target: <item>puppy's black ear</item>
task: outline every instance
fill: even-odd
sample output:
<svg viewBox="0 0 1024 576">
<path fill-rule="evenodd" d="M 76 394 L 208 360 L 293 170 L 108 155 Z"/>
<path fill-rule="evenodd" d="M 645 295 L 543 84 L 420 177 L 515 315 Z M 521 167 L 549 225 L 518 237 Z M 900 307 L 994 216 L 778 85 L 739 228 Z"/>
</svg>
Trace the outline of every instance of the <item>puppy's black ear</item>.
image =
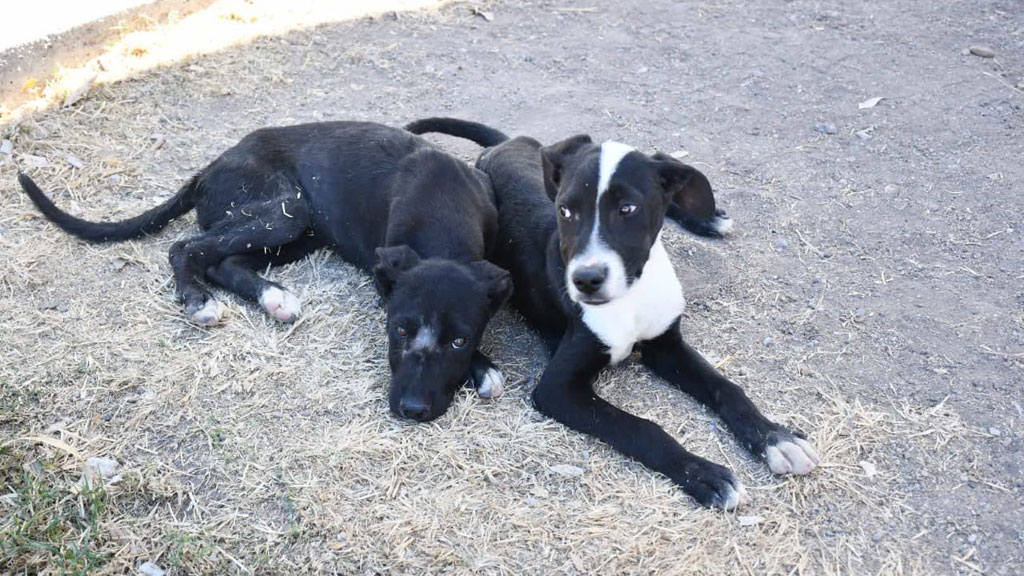
<svg viewBox="0 0 1024 576">
<path fill-rule="evenodd" d="M 487 288 L 487 293 L 490 304 L 489 313 L 494 314 L 508 300 L 512 293 L 513 287 L 510 273 L 504 269 L 486 261 L 477 261 L 470 264 L 472 271 Z"/>
<path fill-rule="evenodd" d="M 373 269 L 373 275 L 380 293 L 385 297 L 389 296 L 398 278 L 401 274 L 417 265 L 421 260 L 412 249 L 405 245 L 380 247 L 375 250 L 377 262 Z"/>
<path fill-rule="evenodd" d="M 657 166 L 659 181 L 668 201 L 678 206 L 684 213 L 693 218 L 702 219 L 714 218 L 715 212 L 715 201 L 711 185 L 706 176 L 691 166 L 682 163 L 668 155 L 659 153 L 654 156 Z"/>
<path fill-rule="evenodd" d="M 564 174 L 564 170 L 572 156 L 576 154 L 582 147 L 593 143 L 589 135 L 578 135 L 540 149 L 544 173 L 545 188 L 549 197 L 553 201 L 557 195 L 562 178 Z"/>
</svg>

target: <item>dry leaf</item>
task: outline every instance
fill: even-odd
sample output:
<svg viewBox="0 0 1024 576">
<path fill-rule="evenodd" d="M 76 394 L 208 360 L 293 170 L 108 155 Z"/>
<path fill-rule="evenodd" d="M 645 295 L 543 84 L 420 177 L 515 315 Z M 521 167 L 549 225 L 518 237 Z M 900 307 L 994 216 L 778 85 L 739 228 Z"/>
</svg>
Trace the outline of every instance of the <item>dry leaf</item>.
<svg viewBox="0 0 1024 576">
<path fill-rule="evenodd" d="M 874 97 L 859 103 L 858 106 L 859 109 L 867 109 L 875 107 L 884 97 Z"/>
</svg>

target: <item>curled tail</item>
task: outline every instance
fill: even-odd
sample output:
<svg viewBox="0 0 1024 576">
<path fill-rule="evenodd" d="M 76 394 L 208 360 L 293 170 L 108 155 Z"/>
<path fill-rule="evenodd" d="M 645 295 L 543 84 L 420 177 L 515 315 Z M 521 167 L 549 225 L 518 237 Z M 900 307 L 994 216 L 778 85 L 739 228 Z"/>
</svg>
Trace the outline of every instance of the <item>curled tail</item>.
<svg viewBox="0 0 1024 576">
<path fill-rule="evenodd" d="M 405 126 L 405 130 L 414 134 L 421 135 L 427 133 L 440 133 L 470 140 L 485 148 L 495 146 L 509 139 L 504 133 L 480 123 L 452 118 L 435 117 L 414 121 Z"/>
<path fill-rule="evenodd" d="M 81 239 L 97 242 L 121 241 L 136 238 L 159 231 L 172 220 L 186 213 L 193 208 L 198 184 L 198 176 L 191 180 L 166 202 L 137 216 L 117 222 L 90 222 L 71 215 L 57 207 L 26 173 L 19 173 L 18 180 L 22 188 L 45 217 L 64 231 Z"/>
</svg>

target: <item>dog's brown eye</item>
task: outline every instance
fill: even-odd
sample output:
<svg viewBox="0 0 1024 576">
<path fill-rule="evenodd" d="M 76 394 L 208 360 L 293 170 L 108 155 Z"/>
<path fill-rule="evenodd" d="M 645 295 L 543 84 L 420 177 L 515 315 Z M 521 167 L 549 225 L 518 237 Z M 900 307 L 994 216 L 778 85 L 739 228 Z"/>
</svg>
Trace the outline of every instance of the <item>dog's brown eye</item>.
<svg viewBox="0 0 1024 576">
<path fill-rule="evenodd" d="M 572 212 L 564 205 L 560 205 L 558 208 L 559 214 L 563 219 L 567 220 L 572 217 Z"/>
<path fill-rule="evenodd" d="M 624 204 L 620 206 L 619 213 L 624 216 L 631 214 L 635 212 L 638 206 L 631 204 Z"/>
<path fill-rule="evenodd" d="M 451 344 L 454 349 L 464 349 L 467 344 L 467 340 L 462 337 L 458 337 L 453 340 Z"/>
<path fill-rule="evenodd" d="M 396 329 L 396 333 L 401 337 L 403 337 L 407 336 L 408 332 L 406 328 L 402 326 L 398 326 Z"/>
</svg>

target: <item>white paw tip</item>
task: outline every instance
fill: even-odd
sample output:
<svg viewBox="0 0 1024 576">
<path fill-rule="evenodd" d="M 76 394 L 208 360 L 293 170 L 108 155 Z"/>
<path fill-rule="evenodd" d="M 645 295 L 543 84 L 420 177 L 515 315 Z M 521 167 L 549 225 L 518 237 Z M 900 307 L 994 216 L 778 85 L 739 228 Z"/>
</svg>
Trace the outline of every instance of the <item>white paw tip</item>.
<svg viewBox="0 0 1024 576">
<path fill-rule="evenodd" d="M 295 322 L 301 313 L 301 302 L 290 292 L 277 287 L 270 287 L 265 290 L 260 297 L 259 302 L 269 315 L 282 322 Z"/>
<path fill-rule="evenodd" d="M 735 510 L 749 502 L 749 497 L 745 488 L 739 481 L 736 481 L 729 489 L 723 501 L 723 509 L 728 511 Z"/>
<path fill-rule="evenodd" d="M 721 235 L 725 235 L 732 232 L 734 225 L 734 221 L 727 215 L 717 215 L 710 221 L 710 227 L 716 232 Z"/>
<path fill-rule="evenodd" d="M 211 327 L 220 323 L 224 313 L 224 307 L 219 301 L 211 298 L 204 303 L 203 307 L 191 314 L 190 318 L 197 325 L 205 327 Z"/>
<path fill-rule="evenodd" d="M 491 368 L 486 371 L 483 381 L 480 385 L 477 390 L 479 396 L 485 398 L 496 398 L 504 395 L 504 389 L 505 379 L 503 374 L 497 369 Z"/>
<path fill-rule="evenodd" d="M 766 449 L 766 458 L 769 468 L 773 473 L 782 475 L 789 474 L 805 475 L 811 473 L 821 461 L 817 452 L 807 441 L 798 438 L 793 441 L 781 441 L 771 446 Z"/>
</svg>

